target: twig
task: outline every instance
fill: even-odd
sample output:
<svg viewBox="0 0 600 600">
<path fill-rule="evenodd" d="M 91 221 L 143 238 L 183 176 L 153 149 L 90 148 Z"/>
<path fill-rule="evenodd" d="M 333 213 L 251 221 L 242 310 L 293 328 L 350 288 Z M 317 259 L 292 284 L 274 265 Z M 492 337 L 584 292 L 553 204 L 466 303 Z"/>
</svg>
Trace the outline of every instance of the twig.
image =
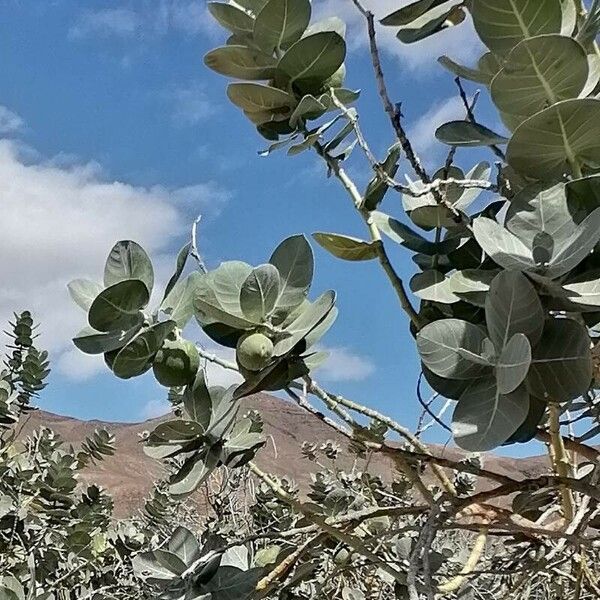
<svg viewBox="0 0 600 600">
<path fill-rule="evenodd" d="M 200 222 L 202 218 L 202 215 L 198 215 L 198 216 L 194 221 L 191 228 L 191 241 L 190 254 L 196 261 L 200 269 L 203 273 L 207 273 L 208 271 L 206 266 L 204 262 L 199 253 L 197 245 L 197 227 Z"/>
<path fill-rule="evenodd" d="M 468 575 L 472 573 L 480 560 L 485 548 L 487 540 L 487 529 L 482 529 L 478 535 L 470 554 L 459 574 L 445 583 L 438 586 L 438 592 L 445 594 L 454 592 L 461 587 Z"/>
<path fill-rule="evenodd" d="M 474 125 L 478 124 L 474 114 L 473 109 L 470 105 L 465 91 L 461 81 L 460 77 L 456 77 L 455 82 L 459 89 L 459 93 L 462 101 L 466 109 L 467 113 L 467 117 L 468 121 Z M 495 155 L 503 161 L 506 159 L 504 152 L 496 145 L 490 145 L 489 147 Z"/>
</svg>

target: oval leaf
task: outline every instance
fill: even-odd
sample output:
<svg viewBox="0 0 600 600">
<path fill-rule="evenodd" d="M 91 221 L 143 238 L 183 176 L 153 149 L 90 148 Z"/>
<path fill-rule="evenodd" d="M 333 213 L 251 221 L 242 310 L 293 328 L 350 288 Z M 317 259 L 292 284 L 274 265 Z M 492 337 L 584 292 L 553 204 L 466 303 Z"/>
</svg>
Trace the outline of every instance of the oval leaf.
<svg viewBox="0 0 600 600">
<path fill-rule="evenodd" d="M 516 333 L 508 342 L 504 347 L 498 359 L 496 366 L 496 378 L 498 390 L 500 394 L 508 394 L 516 390 L 525 379 L 531 364 L 532 357 L 531 352 L 531 345 L 527 337 L 521 333 Z"/>
<path fill-rule="evenodd" d="M 426 325 L 417 335 L 417 346 L 422 360 L 426 367 L 436 375 L 451 379 L 469 379 L 483 376 L 489 369 L 481 363 L 480 355 L 485 338 L 485 334 L 483 330 L 475 325 L 458 319 L 443 319 Z"/>
<path fill-rule="evenodd" d="M 506 144 L 509 140 L 505 137 L 497 134 L 483 125 L 472 123 L 469 121 L 451 121 L 441 126 L 436 130 L 435 135 L 438 140 L 448 145 L 462 147 L 471 147 L 486 146 Z"/>
<path fill-rule="evenodd" d="M 151 261 L 147 254 L 141 246 L 133 241 L 125 240 L 116 243 L 112 249 L 106 261 L 104 273 L 104 285 L 108 287 L 125 280 L 130 279 L 137 279 L 143 281 L 151 294 L 154 283 L 154 273 Z"/>
<path fill-rule="evenodd" d="M 289 49 L 279 61 L 278 68 L 290 77 L 291 82 L 308 81 L 323 82 L 337 71 L 344 61 L 346 50 L 345 40 L 335 32 L 320 32 L 301 39 L 293 45 Z"/>
<path fill-rule="evenodd" d="M 377 248 L 375 244 L 351 237 L 330 233 L 314 233 L 313 237 L 319 244 L 319 245 L 338 258 L 350 261 L 362 261 L 371 260 L 377 257 Z"/>
<path fill-rule="evenodd" d="M 535 114 L 517 127 L 507 148 L 507 161 L 516 171 L 531 178 L 540 179 L 550 177 L 558 177 L 565 173 L 578 172 L 583 165 L 598 169 L 600 165 L 600 147 L 598 143 L 600 116 L 600 99 L 590 98 L 565 100 Z"/>
<path fill-rule="evenodd" d="M 529 410 L 529 395 L 523 386 L 510 394 L 501 394 L 498 389 L 494 378 L 487 378 L 475 382 L 463 393 L 455 408 L 452 421 L 452 430 L 456 444 L 463 449 L 472 452 L 482 452 L 491 450 L 501 445 L 514 434 L 527 417 Z"/>
<path fill-rule="evenodd" d="M 149 291 L 145 283 L 137 279 L 130 279 L 115 284 L 102 291 L 96 298 L 91 305 L 88 317 L 90 326 L 98 331 L 105 332 L 127 329 L 135 325 L 139 318 L 139 311 L 146 306 L 149 300 Z"/>
<path fill-rule="evenodd" d="M 311 16 L 311 5 L 309 0 L 269 0 L 257 15 L 253 33 L 254 40 L 258 46 L 271 53 L 287 48 L 301 37 L 309 24 Z"/>
</svg>

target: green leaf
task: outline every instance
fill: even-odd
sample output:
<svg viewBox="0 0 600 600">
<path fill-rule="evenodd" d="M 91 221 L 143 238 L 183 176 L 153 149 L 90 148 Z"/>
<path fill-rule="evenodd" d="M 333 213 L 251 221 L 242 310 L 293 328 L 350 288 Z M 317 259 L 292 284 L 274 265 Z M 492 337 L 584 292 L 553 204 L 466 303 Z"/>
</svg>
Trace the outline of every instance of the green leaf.
<svg viewBox="0 0 600 600">
<path fill-rule="evenodd" d="M 304 38 L 317 33 L 327 31 L 331 31 L 335 32 L 343 38 L 345 38 L 346 30 L 346 25 L 344 21 L 337 17 L 329 17 L 319 21 L 315 22 L 308 27 L 304 34 Z"/>
<path fill-rule="evenodd" d="M 600 31 L 600 4 L 597 2 L 593 2 L 589 10 L 585 11 L 586 6 L 583 11 L 587 12 L 585 19 L 577 34 L 577 41 L 581 43 L 585 48 L 594 43 Z"/>
<path fill-rule="evenodd" d="M 566 191 L 570 210 L 574 213 L 581 213 L 585 216 L 600 205 L 600 174 L 572 180 L 566 183 Z M 577 219 L 578 222 L 583 219 Z"/>
<path fill-rule="evenodd" d="M 166 567 L 158 562 L 153 552 L 143 552 L 135 555 L 132 559 L 132 565 L 136 576 L 151 583 L 156 582 L 168 582 L 174 580 L 176 575 L 170 568 Z"/>
<path fill-rule="evenodd" d="M 277 73 L 276 62 L 274 58 L 246 46 L 236 45 L 229 45 L 214 49 L 207 53 L 204 58 L 205 65 L 216 72 L 222 75 L 239 79 L 250 80 L 265 80 L 274 78 Z"/>
<path fill-rule="evenodd" d="M 495 277 L 490 286 L 485 305 L 486 319 L 489 336 L 499 353 L 516 333 L 523 333 L 530 341 L 532 346 L 536 345 L 540 338 L 544 327 L 544 311 L 535 289 L 523 274 L 517 271 L 502 271 Z"/>
<path fill-rule="evenodd" d="M 576 281 L 562 285 L 569 299 L 573 302 L 588 306 L 600 306 L 600 278 L 589 279 L 591 273 L 585 273 L 583 276 L 585 279 Z"/>
<path fill-rule="evenodd" d="M 301 39 L 291 46 L 279 61 L 278 69 L 286 73 L 290 78 L 291 83 L 295 82 L 310 81 L 320 82 L 324 81 L 336 72 L 343 63 L 346 52 L 346 45 L 344 39 L 335 32 L 320 32 Z"/>
<path fill-rule="evenodd" d="M 204 372 L 200 370 L 193 384 L 187 386 L 184 393 L 183 402 L 185 410 L 190 419 L 201 425 L 205 432 L 209 428 L 212 415 L 212 401 L 210 393 L 206 383 Z"/>
<path fill-rule="evenodd" d="M 306 238 L 302 234 L 286 238 L 275 250 L 268 262 L 277 268 L 280 278 L 280 291 L 276 307 L 287 313 L 302 303 L 307 294 L 313 279 L 314 263 L 313 252 Z"/>
<path fill-rule="evenodd" d="M 574 268 L 591 253 L 596 245 L 600 240 L 600 207 L 589 214 L 577 228 L 570 238 L 560 245 L 555 248 L 547 272 L 548 277 L 554 278 L 559 277 L 567 273 Z"/>
<path fill-rule="evenodd" d="M 527 337 L 521 333 L 516 333 L 506 344 L 503 348 L 499 356 L 496 366 L 496 380 L 499 394 L 508 394 L 515 391 L 525 379 L 529 370 L 532 359 L 531 345 Z"/>
<path fill-rule="evenodd" d="M 365 261 L 377 258 L 377 249 L 375 244 L 371 242 L 367 242 L 353 237 L 330 233 L 325 233 L 319 232 L 312 235 L 319 245 L 336 257 L 344 260 L 353 261 Z"/>
<path fill-rule="evenodd" d="M 264 573 L 263 569 L 256 568 L 245 571 L 229 566 L 225 566 L 220 568 L 203 589 L 210 593 L 211 600 L 249 600 L 254 594 L 256 585 Z"/>
<path fill-rule="evenodd" d="M 168 315 L 171 320 L 175 321 L 180 329 L 184 328 L 194 314 L 194 299 L 201 274 L 197 272 L 193 272 L 185 279 L 177 282 L 163 302 L 160 307 L 163 312 Z"/>
<path fill-rule="evenodd" d="M 191 241 L 181 248 L 178 254 L 176 262 L 176 266 L 175 270 L 173 274 L 169 280 L 165 289 L 163 297 L 163 301 L 169 294 L 175 285 L 179 280 L 184 269 L 191 249 Z"/>
<path fill-rule="evenodd" d="M 252 36 L 254 27 L 254 19 L 244 11 L 236 7 L 231 4 L 215 2 L 209 2 L 207 6 L 210 13 L 221 25 L 236 35 L 241 36 Z"/>
<path fill-rule="evenodd" d="M 449 280 L 449 284 L 451 291 L 461 299 L 477 306 L 483 307 L 492 281 L 498 273 L 498 270 L 466 269 L 452 274 Z"/>
<path fill-rule="evenodd" d="M 441 244 L 437 244 L 428 240 L 416 232 L 406 225 L 384 213 L 377 211 L 372 211 L 371 216 L 378 229 L 393 241 L 415 252 L 432 255 L 438 252 L 442 253 L 442 249 Z"/>
<path fill-rule="evenodd" d="M 140 245 L 132 241 L 120 241 L 115 244 L 110 253 L 105 264 L 104 277 L 104 285 L 108 287 L 128 279 L 137 279 L 143 282 L 151 294 L 154 284 L 154 271 L 149 257 Z"/>
<path fill-rule="evenodd" d="M 328 106 L 324 104 L 313 96 L 309 94 L 304 96 L 300 101 L 298 105 L 294 110 L 290 118 L 290 125 L 296 127 L 301 120 L 304 119 L 308 120 L 315 119 L 323 115 L 328 110 Z"/>
<path fill-rule="evenodd" d="M 87 327 L 81 330 L 73 340 L 74 345 L 81 351 L 87 354 L 101 354 L 122 348 L 139 330 L 142 324 L 142 319 L 140 318 L 139 323 L 127 331 L 114 331 L 106 333 Z"/>
<path fill-rule="evenodd" d="M 517 127 L 507 147 L 507 162 L 518 172 L 531 178 L 542 179 L 549 177 L 557 177 L 564 173 L 572 172 L 577 173 L 583 165 L 593 168 L 600 168 L 600 146 L 597 141 L 600 131 L 596 124 L 600 122 L 600 100 L 594 98 L 565 100 L 535 114 Z"/>
<path fill-rule="evenodd" d="M 491 51 L 498 55 L 506 54 L 522 40 L 543 34 L 560 33 L 562 26 L 562 15 L 561 4 L 559 0 L 537 0 L 533 2 L 529 0 L 477 0 L 473 4 L 471 11 L 475 28 L 480 38 Z"/>
<path fill-rule="evenodd" d="M 444 124 L 436 130 L 435 135 L 438 140 L 448 145 L 462 147 L 471 147 L 486 146 L 506 144 L 508 139 L 496 133 L 482 125 L 464 121 L 452 121 Z"/>
<path fill-rule="evenodd" d="M 531 251 L 521 240 L 495 221 L 489 218 L 480 216 L 473 221 L 473 232 L 476 240 L 488 256 L 499 265 L 509 270 L 520 270 L 525 271 L 533 269 L 535 265 Z"/>
<path fill-rule="evenodd" d="M 112 364 L 112 369 L 116 376 L 125 379 L 141 375 L 151 367 L 153 357 L 160 348 L 168 335 L 172 332 L 176 325 L 174 321 L 166 321 L 152 326 L 143 331 L 132 340 L 118 352 Z"/>
<path fill-rule="evenodd" d="M 240 295 L 240 306 L 243 313 L 247 318 L 254 322 L 260 322 L 274 310 L 280 293 L 280 284 L 279 273 L 276 267 L 271 264 L 265 264 L 253 269 L 242 285 Z"/>
<path fill-rule="evenodd" d="M 491 450 L 501 445 L 514 434 L 527 417 L 529 410 L 529 396 L 523 385 L 510 394 L 501 394 L 497 388 L 495 380 L 491 377 L 474 382 L 461 396 L 455 408 L 452 421 L 452 430 L 456 444 L 462 449 L 473 452 L 483 452 Z"/>
<path fill-rule="evenodd" d="M 446 378 L 455 379 L 470 379 L 484 376 L 489 369 L 481 363 L 480 355 L 485 337 L 484 331 L 475 325 L 458 319 L 443 319 L 426 325 L 417 335 L 417 346 L 422 360 L 425 366 L 436 375 Z"/>
<path fill-rule="evenodd" d="M 564 402 L 584 394 L 590 386 L 592 375 L 592 364 L 590 348 L 591 342 L 585 327 L 570 319 L 558 319 L 554 318 L 546 321 L 542 337 L 538 345 L 533 349 L 532 364 L 527 380 L 528 386 L 533 395 L 546 400 L 557 402 Z"/>
<path fill-rule="evenodd" d="M 169 484 L 169 493 L 174 496 L 187 496 L 193 492 L 207 479 L 217 466 L 219 462 L 219 454 L 211 449 L 205 453 L 196 453 L 186 460 L 182 467 L 176 474 L 171 477 Z"/>
<path fill-rule="evenodd" d="M 84 279 L 75 279 L 68 284 L 68 290 L 70 295 L 73 300 L 79 307 L 88 312 L 95 298 L 101 293 L 104 288 L 99 283 Z"/>
<path fill-rule="evenodd" d="M 506 216 L 506 228 L 524 242 L 529 248 L 533 247 L 535 237 L 541 232 L 547 233 L 556 243 L 561 245 L 573 235 L 577 227 L 568 204 L 564 182 L 553 185 L 544 182 L 525 187 L 511 201 Z"/>
<path fill-rule="evenodd" d="M 198 422 L 179 419 L 173 419 L 159 424 L 151 433 L 148 439 L 149 445 L 175 445 L 177 444 L 184 445 L 203 437 L 205 430 Z"/>
<path fill-rule="evenodd" d="M 304 338 L 322 323 L 333 309 L 336 297 L 334 291 L 328 291 L 323 294 L 313 303 L 307 305 L 293 321 L 286 326 L 286 330 L 290 335 L 275 344 L 274 352 L 274 356 L 283 356 L 289 352 Z"/>
<path fill-rule="evenodd" d="M 271 53 L 278 50 L 286 49 L 300 38 L 310 23 L 311 13 L 311 5 L 309 0 L 269 0 L 257 16 L 253 33 L 254 41 L 262 48 Z"/>
<path fill-rule="evenodd" d="M 446 189 L 447 196 L 451 196 L 453 192 L 458 196 L 456 200 L 452 200 L 453 207 L 463 212 L 480 196 L 483 190 L 479 188 L 470 188 L 465 189 L 453 184 L 449 184 Z M 466 174 L 465 179 L 474 180 L 488 181 L 491 174 L 491 167 L 488 162 L 482 161 L 476 165 Z M 456 187 L 456 192 L 453 191 Z"/>
<path fill-rule="evenodd" d="M 237 329 L 250 329 L 256 324 L 248 319 L 242 311 L 240 304 L 240 294 L 244 282 L 252 270 L 251 266 L 245 263 L 237 261 L 223 262 L 216 270 L 201 276 L 197 282 L 194 304 L 196 311 L 196 316 L 203 325 L 219 322 Z"/>
<path fill-rule="evenodd" d="M 445 68 L 452 73 L 457 76 L 467 80 L 488 85 L 490 84 L 493 76 L 494 75 L 478 68 L 472 68 L 461 65 L 446 56 L 438 57 L 438 62 Z"/>
<path fill-rule="evenodd" d="M 149 298 L 149 290 L 143 281 L 136 279 L 131 279 L 119 282 L 103 290 L 96 298 L 91 305 L 88 317 L 90 326 L 98 331 L 105 332 L 127 329 L 138 323 L 140 310 L 147 305 Z"/>
<path fill-rule="evenodd" d="M 294 98 L 288 93 L 277 88 L 262 84 L 256 83 L 230 83 L 227 89 L 227 94 L 230 100 L 237 106 L 250 113 L 270 112 L 291 107 L 295 104 Z"/>
<path fill-rule="evenodd" d="M 403 26 L 411 23 L 434 9 L 450 2 L 451 0 L 420 0 L 406 5 L 381 19 L 380 23 L 385 26 Z M 455 5 L 457 0 L 452 0 Z"/>
<path fill-rule="evenodd" d="M 586 84 L 589 71 L 587 56 L 582 46 L 574 39 L 556 34 L 548 34 L 524 40 L 511 50 L 503 63 L 503 67 L 492 81 L 490 90 L 492 99 L 500 111 L 514 115 L 524 119 L 559 101 L 578 97 Z"/>
<path fill-rule="evenodd" d="M 386 181 L 382 179 L 379 175 L 375 175 L 371 180 L 368 185 L 363 196 L 364 200 L 363 202 L 364 206 L 367 210 L 375 210 L 383 199 L 389 187 Z M 401 146 L 398 142 L 389 149 L 385 160 L 381 165 L 382 169 L 389 177 L 394 178 L 399 168 L 398 162 L 401 154 Z"/>
<path fill-rule="evenodd" d="M 200 547 L 196 538 L 191 531 L 184 527 L 179 526 L 174 531 L 168 542 L 168 550 L 176 555 L 185 563 L 186 567 L 191 566 L 200 556 Z"/>
<path fill-rule="evenodd" d="M 462 23 L 466 17 L 466 13 L 461 4 L 463 3 L 459 3 L 447 9 L 443 7 L 443 12 L 435 10 L 412 22 L 410 27 L 403 27 L 397 34 L 397 38 L 402 42 L 408 44 L 414 43 L 436 34 L 448 28 Z"/>
<path fill-rule="evenodd" d="M 461 300 L 452 291 L 448 279 L 441 272 L 434 270 L 427 270 L 412 277 L 410 281 L 410 289 L 415 295 L 423 300 L 445 304 L 451 304 Z"/>
</svg>

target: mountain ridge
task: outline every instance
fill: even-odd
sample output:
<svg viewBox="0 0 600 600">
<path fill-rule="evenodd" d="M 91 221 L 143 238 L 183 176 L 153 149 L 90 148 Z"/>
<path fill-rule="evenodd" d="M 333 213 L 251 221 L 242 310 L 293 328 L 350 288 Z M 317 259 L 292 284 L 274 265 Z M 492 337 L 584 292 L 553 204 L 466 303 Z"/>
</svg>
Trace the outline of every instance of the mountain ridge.
<svg viewBox="0 0 600 600">
<path fill-rule="evenodd" d="M 77 447 L 84 438 L 98 428 L 105 428 L 114 434 L 116 447 L 115 455 L 87 468 L 81 475 L 82 483 L 95 483 L 105 488 L 113 497 L 115 504 L 115 515 L 120 517 L 132 514 L 139 507 L 152 488 L 152 483 L 164 473 L 161 463 L 145 456 L 141 442 L 141 432 L 149 430 L 169 415 L 135 423 L 104 422 L 99 420 L 84 421 L 39 410 L 35 410 L 26 417 L 20 435 L 26 435 L 43 425 L 55 431 L 64 441 Z M 326 440 L 338 442 L 341 448 L 338 463 L 345 468 L 351 468 L 353 459 L 348 450 L 347 440 L 315 416 L 288 401 L 266 394 L 260 393 L 242 400 L 241 412 L 256 410 L 264 420 L 264 432 L 268 443 L 259 452 L 256 459 L 258 465 L 265 471 L 294 480 L 302 490 L 307 490 L 311 480 L 310 474 L 319 468 L 301 456 L 301 442 L 321 443 Z M 548 457 L 511 458 L 487 454 L 485 458 L 485 467 L 517 479 L 541 475 L 549 469 Z M 392 460 L 377 454 L 369 463 L 369 472 L 390 480 L 395 470 Z M 465 456 L 464 452 L 453 446 L 448 447 L 431 445 L 431 449 L 434 454 L 457 460 Z"/>
</svg>

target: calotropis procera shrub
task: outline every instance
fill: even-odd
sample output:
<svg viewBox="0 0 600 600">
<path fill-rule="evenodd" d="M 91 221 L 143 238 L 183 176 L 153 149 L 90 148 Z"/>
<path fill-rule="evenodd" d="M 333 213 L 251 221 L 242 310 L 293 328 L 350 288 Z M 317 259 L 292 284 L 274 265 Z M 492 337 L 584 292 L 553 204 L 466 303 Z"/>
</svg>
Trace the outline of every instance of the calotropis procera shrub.
<svg viewBox="0 0 600 600">
<path fill-rule="evenodd" d="M 504 524 L 504 532 L 528 558 L 525 577 L 558 576 L 543 561 L 552 530 L 580 531 L 579 526 L 596 522 L 598 452 L 582 443 L 600 432 L 594 351 L 600 330 L 600 146 L 598 142 L 600 59 L 596 38 L 600 28 L 600 3 L 575 0 L 424 0 L 405 5 L 383 19 L 382 25 L 397 28 L 400 42 L 409 44 L 461 24 L 469 16 L 486 51 L 475 66 L 464 66 L 445 56 L 439 62 L 455 75 L 466 118 L 439 125 L 435 136 L 450 148 L 446 160 L 431 171 L 420 162 L 407 135 L 399 105 L 391 101 L 382 68 L 373 13 L 354 0 L 365 19 L 377 88 L 394 133 L 387 156 L 376 158 L 360 125 L 357 93 L 345 87 L 345 27 L 338 18 L 313 22 L 310 0 L 241 0 L 207 3 L 210 14 L 230 33 L 224 45 L 207 53 L 206 66 L 231 79 L 226 94 L 270 144 L 261 155 L 285 149 L 290 156 L 313 150 L 343 187 L 368 231 L 365 240 L 336 232 L 315 232 L 314 240 L 338 259 L 379 263 L 410 322 L 425 379 L 437 395 L 455 403 L 450 429 L 459 447 L 478 452 L 539 437 L 549 443 L 553 476 L 522 483 L 468 463 L 449 463 L 456 470 L 493 479 L 500 488 L 462 498 L 463 478 L 453 482 L 415 436 L 386 416 L 320 388 L 310 373 L 323 357 L 314 347 L 336 318 L 335 294 L 328 291 L 314 300 L 307 299 L 313 273 L 313 255 L 303 235 L 286 239 L 263 266 L 229 261 L 208 272 L 199 257 L 194 238 L 179 254 L 175 271 L 156 307 L 148 309 L 155 278 L 149 257 L 134 241 L 118 242 L 107 260 L 103 285 L 79 280 L 70 285 L 73 297 L 87 311 L 89 326 L 74 339 L 83 352 L 102 354 L 116 377 L 131 378 L 150 370 L 169 391 L 176 415 L 147 435 L 144 451 L 169 462 L 174 469 L 167 490 L 174 497 L 187 497 L 218 468 L 248 466 L 274 494 L 320 532 L 353 549 L 391 578 L 397 596 L 415 598 L 460 592 L 483 554 L 487 532 Z M 350 440 L 354 452 L 382 452 L 393 458 L 428 506 L 418 538 L 406 562 L 380 557 L 377 535 L 332 526 L 319 508 L 303 503 L 258 468 L 252 460 L 263 443 L 260 420 L 251 414 L 238 419 L 239 398 L 263 390 L 285 390 L 294 400 Z M 425 558 L 438 530 L 449 523 L 465 528 L 463 508 L 481 508 L 475 522 L 480 534 L 462 571 L 449 581 L 434 578 Z M 599 590 L 579 544 L 566 536 L 548 552 L 553 559 L 570 544 L 576 559 L 563 585 L 581 598 L 582 589 Z M 499 133 L 477 121 L 475 96 L 469 99 L 463 80 L 485 85 L 506 131 Z M 228 363 L 183 338 L 183 330 L 193 317 L 211 340 L 236 351 L 236 363 Z M 240 371 L 244 382 L 227 390 L 209 385 L 203 372 L 206 359 Z M 394 243 L 411 252 L 416 272 L 406 287 L 386 251 Z M 165 593 L 195 590 L 194 576 L 203 569 L 177 563 L 178 581 L 168 580 Z M 371 179 L 362 191 L 345 170 L 344 161 L 359 154 L 366 163 Z M 487 500 L 520 492 L 508 514 L 487 505 Z M 464 164 L 462 148 L 477 148 L 496 160 Z M 499 583 L 498 594 L 522 593 L 522 580 Z M 430 464 L 441 490 L 423 481 L 420 461 Z M 308 394 L 316 397 L 339 418 L 332 421 L 309 403 Z M 565 443 L 592 463 L 582 470 L 565 450 Z M 410 441 L 409 449 L 388 444 L 388 429 Z M 561 427 L 575 423 L 579 431 L 564 442 Z M 558 513 L 563 520 L 543 530 L 547 516 Z M 183 277 L 189 255 L 199 267 Z M 274 579 L 286 574 L 283 562 L 271 572 Z M 401 170 L 411 171 L 403 184 L 394 178 Z M 353 413 L 374 419 L 367 428 Z"/>
</svg>

